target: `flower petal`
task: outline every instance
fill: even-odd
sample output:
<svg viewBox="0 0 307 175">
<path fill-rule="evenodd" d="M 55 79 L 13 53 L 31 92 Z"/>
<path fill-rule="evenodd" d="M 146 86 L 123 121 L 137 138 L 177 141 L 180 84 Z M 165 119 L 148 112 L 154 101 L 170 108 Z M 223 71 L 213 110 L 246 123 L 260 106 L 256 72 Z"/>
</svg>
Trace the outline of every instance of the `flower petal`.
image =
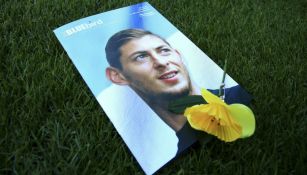
<svg viewBox="0 0 307 175">
<path fill-rule="evenodd" d="M 241 137 L 242 133 L 242 129 L 240 125 L 233 119 L 229 111 L 228 112 L 228 108 L 220 104 L 214 103 L 212 104 L 196 105 L 186 109 L 184 116 L 186 116 L 191 126 L 195 129 L 204 131 L 208 133 L 216 136 L 220 139 L 224 141 L 229 142 L 233 141 Z"/>
<path fill-rule="evenodd" d="M 198 130 L 202 130 L 207 127 L 209 122 L 206 120 L 210 120 L 211 117 L 205 112 L 203 112 L 201 111 L 206 109 L 206 106 L 204 105 L 196 105 L 186 109 L 184 115 L 185 116 L 187 117 L 188 121 L 192 127 Z"/>
<path fill-rule="evenodd" d="M 240 124 L 242 128 L 242 133 L 241 138 L 249 137 L 250 136 L 254 133 L 255 129 L 255 120 L 253 112 L 252 113 L 251 109 L 244 105 L 240 104 L 233 104 L 228 106 L 228 108 L 234 120 Z"/>
<path fill-rule="evenodd" d="M 220 104 L 226 106 L 227 104 L 222 100 L 218 97 L 206 89 L 203 88 L 201 91 L 201 93 L 203 97 L 206 101 L 208 103 L 215 103 Z"/>
</svg>

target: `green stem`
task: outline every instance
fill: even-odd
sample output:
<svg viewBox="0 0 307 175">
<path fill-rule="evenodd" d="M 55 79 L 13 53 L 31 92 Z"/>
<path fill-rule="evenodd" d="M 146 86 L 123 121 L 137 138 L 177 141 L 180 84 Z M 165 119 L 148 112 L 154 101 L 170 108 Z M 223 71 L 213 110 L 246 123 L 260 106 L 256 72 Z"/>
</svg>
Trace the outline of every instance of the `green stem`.
<svg viewBox="0 0 307 175">
<path fill-rule="evenodd" d="M 225 82 L 226 73 L 227 65 L 227 60 L 226 58 L 225 63 L 223 69 L 224 70 L 222 80 L 219 91 L 219 97 L 223 96 L 225 94 L 222 94 L 224 86 L 225 86 L 224 82 Z"/>
</svg>

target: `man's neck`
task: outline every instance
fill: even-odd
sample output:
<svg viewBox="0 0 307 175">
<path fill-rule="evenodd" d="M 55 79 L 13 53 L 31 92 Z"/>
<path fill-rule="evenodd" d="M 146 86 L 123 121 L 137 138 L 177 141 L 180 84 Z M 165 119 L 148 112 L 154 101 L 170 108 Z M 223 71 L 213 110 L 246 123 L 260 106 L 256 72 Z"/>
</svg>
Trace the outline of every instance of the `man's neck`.
<svg viewBox="0 0 307 175">
<path fill-rule="evenodd" d="M 183 127 L 187 120 L 186 117 L 185 118 L 183 114 L 177 114 L 173 113 L 168 110 L 168 107 L 163 107 L 159 105 L 151 105 L 152 108 L 166 124 L 167 124 L 176 132 L 180 130 Z"/>
<path fill-rule="evenodd" d="M 180 130 L 185 124 L 187 120 L 185 116 L 182 114 L 177 114 L 173 113 L 168 110 L 168 106 L 170 101 L 164 100 L 158 100 L 156 98 L 154 102 L 152 102 L 145 100 L 154 111 L 158 114 L 160 118 L 176 132 Z M 200 94 L 200 91 L 197 89 L 193 88 L 189 94 L 190 95 L 196 95 Z"/>
</svg>

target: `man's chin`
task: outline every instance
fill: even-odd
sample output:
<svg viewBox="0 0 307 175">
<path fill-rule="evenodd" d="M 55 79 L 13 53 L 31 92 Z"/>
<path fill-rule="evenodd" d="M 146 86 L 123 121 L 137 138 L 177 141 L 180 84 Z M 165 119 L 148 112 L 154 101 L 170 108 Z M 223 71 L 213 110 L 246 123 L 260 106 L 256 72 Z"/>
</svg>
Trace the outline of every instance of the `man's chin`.
<svg viewBox="0 0 307 175">
<path fill-rule="evenodd" d="M 183 89 L 179 91 L 169 92 L 163 92 L 156 94 L 151 98 L 161 99 L 166 101 L 170 101 L 178 99 L 189 95 L 190 91 L 189 88 L 185 88 L 187 89 Z"/>
</svg>

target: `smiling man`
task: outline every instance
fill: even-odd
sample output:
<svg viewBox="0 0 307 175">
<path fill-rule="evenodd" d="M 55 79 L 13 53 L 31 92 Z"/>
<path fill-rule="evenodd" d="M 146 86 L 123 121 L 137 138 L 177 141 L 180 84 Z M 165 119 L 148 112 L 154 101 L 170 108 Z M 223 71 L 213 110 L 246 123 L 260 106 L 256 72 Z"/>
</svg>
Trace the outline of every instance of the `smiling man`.
<svg viewBox="0 0 307 175">
<path fill-rule="evenodd" d="M 199 95 L 200 92 L 191 79 L 182 59 L 180 52 L 173 48 L 171 46 L 166 40 L 159 36 L 148 31 L 136 29 L 127 29 L 114 34 L 108 41 L 105 49 L 107 59 L 110 65 L 106 70 L 106 74 L 109 80 L 118 85 L 128 85 L 152 108 L 165 123 L 175 131 L 178 138 L 179 138 L 178 149 L 178 154 L 198 139 L 200 132 L 192 129 L 183 115 L 171 113 L 168 109 L 168 105 L 170 101 L 189 95 Z M 229 91 L 237 97 L 241 95 L 248 96 L 245 92 L 236 90 L 227 90 L 226 95 Z M 240 96 L 238 101 L 242 103 Z M 235 99 L 233 102 L 237 102 Z"/>
<path fill-rule="evenodd" d="M 183 61 L 179 52 L 170 46 L 170 44 L 162 38 L 148 31 L 129 29 L 120 32 L 112 36 L 109 40 L 106 47 L 106 53 L 108 61 L 111 66 L 107 68 L 106 73 L 108 78 L 114 83 L 121 85 L 129 85 L 174 131 L 179 131 L 186 122 L 186 118 L 182 115 L 177 115 L 168 111 L 168 103 L 172 100 L 185 96 L 197 93 L 191 81 L 187 70 L 183 63 Z"/>
</svg>

